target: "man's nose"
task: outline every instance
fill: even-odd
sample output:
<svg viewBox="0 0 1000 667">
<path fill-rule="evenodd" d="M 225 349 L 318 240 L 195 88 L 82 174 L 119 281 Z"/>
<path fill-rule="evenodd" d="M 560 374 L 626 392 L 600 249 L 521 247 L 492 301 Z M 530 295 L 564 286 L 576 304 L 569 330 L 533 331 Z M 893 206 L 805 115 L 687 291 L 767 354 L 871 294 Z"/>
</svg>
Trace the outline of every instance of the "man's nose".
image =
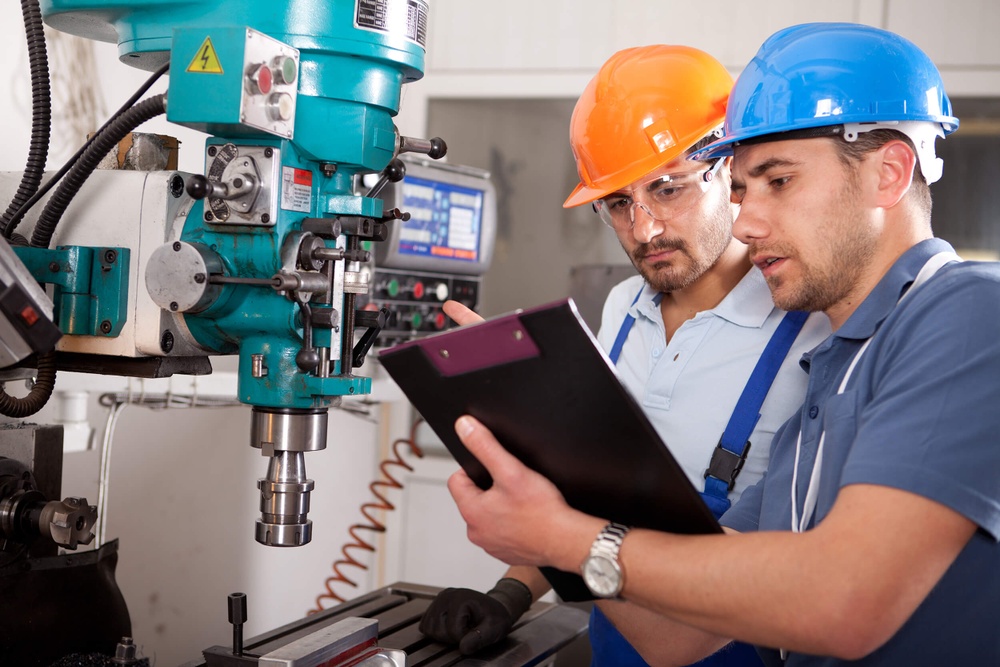
<svg viewBox="0 0 1000 667">
<path fill-rule="evenodd" d="M 756 239 L 764 238 L 768 233 L 769 227 L 760 215 L 755 207 L 746 205 L 746 200 L 744 199 L 735 212 L 733 227 L 733 236 L 738 240 L 746 244 Z"/>
<path fill-rule="evenodd" d="M 665 231 L 665 223 L 654 217 L 645 204 L 635 201 L 632 205 L 633 226 L 631 230 L 636 241 L 642 243 L 648 243 Z"/>
</svg>

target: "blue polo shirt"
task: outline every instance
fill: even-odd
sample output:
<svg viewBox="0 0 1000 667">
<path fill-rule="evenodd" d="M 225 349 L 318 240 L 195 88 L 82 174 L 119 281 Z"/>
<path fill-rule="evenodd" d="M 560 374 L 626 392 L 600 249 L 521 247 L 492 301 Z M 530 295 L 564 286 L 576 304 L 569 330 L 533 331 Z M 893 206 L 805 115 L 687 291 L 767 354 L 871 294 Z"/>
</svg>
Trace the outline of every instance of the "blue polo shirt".
<svg viewBox="0 0 1000 667">
<path fill-rule="evenodd" d="M 895 264 L 843 326 L 802 360 L 810 379 L 803 407 L 775 436 L 767 474 L 723 518 L 721 523 L 737 530 L 791 530 L 791 488 L 797 434 L 802 432 L 797 495 L 800 514 L 821 433 L 825 430 L 824 458 L 813 525 L 824 520 L 843 485 L 859 483 L 884 485 L 916 493 L 957 511 L 980 527 L 935 588 L 893 638 L 875 652 L 851 665 L 1000 665 L 1000 385 L 1000 263 L 965 262 L 946 266 L 897 308 L 897 303 L 929 256 L 952 248 L 937 238 L 913 246 Z M 875 335 L 842 394 L 836 392 L 849 364 L 866 339 Z M 784 665 L 841 665 L 844 661 L 792 653 Z M 781 665 L 777 652 L 765 651 L 768 664 Z"/>
</svg>

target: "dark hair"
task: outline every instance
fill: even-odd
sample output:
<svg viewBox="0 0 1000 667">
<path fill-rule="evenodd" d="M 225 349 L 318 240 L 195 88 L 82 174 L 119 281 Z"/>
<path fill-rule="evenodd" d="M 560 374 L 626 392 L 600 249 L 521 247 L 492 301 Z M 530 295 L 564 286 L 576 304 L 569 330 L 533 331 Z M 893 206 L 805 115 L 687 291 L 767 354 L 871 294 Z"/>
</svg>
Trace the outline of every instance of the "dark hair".
<svg viewBox="0 0 1000 667">
<path fill-rule="evenodd" d="M 840 138 L 833 138 L 839 159 L 847 167 L 852 170 L 869 154 L 877 150 L 887 143 L 894 140 L 904 141 L 916 155 L 916 150 L 910 138 L 902 132 L 890 129 L 878 129 L 867 132 L 860 133 L 855 141 L 849 142 Z M 918 155 L 916 162 L 910 191 L 908 195 L 929 220 L 932 204 L 930 188 L 921 172 Z"/>
<path fill-rule="evenodd" d="M 713 131 L 703 137 L 690 147 L 685 153 L 685 155 L 689 155 L 706 147 L 720 138 L 720 134 Z M 709 163 L 714 163 L 717 158 L 697 160 L 700 162 Z"/>
</svg>

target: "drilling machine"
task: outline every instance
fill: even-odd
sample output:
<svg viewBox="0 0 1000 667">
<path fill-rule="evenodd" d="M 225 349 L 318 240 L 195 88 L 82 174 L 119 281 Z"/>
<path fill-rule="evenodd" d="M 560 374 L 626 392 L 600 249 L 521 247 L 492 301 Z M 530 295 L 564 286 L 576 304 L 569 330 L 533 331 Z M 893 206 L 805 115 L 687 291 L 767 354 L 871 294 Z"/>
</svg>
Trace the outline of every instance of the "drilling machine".
<svg viewBox="0 0 1000 667">
<path fill-rule="evenodd" d="M 269 460 L 260 481 L 260 515 L 254 535 L 261 544 L 288 547 L 310 543 L 309 497 L 315 483 L 306 476 L 305 454 L 326 448 L 328 411 L 345 397 L 370 393 L 371 379 L 355 374 L 385 321 L 386 312 L 357 310 L 355 300 L 368 292 L 367 273 L 359 269 L 400 211 L 384 211 L 378 192 L 406 172 L 397 155 L 412 152 L 442 158 L 445 142 L 400 136 L 394 124 L 403 85 L 422 77 L 428 13 L 426 0 L 42 0 L 33 3 L 48 26 L 86 38 L 117 43 L 121 62 L 152 72 L 169 72 L 169 90 L 123 110 L 98 131 L 46 200 L 24 200 L 38 190 L 38 179 L 3 218 L 3 237 L 10 241 L 12 264 L 24 265 L 31 278 L 0 279 L 34 301 L 5 305 L 0 335 L 7 350 L 1 360 L 39 369 L 33 392 L 4 415 L 27 417 L 45 404 L 57 369 L 147 377 L 211 372 L 209 355 L 238 355 L 238 399 L 251 407 L 251 443 Z M 53 557 L 56 545 L 70 549 L 93 540 L 95 509 L 79 497 L 58 502 L 61 470 L 45 479 L 43 459 L 63 454 L 51 431 L 19 427 L 0 436 L 0 565 L 31 566 L 31 556 Z M 98 161 L 141 123 L 164 113 L 168 121 L 207 133 L 202 175 L 171 171 L 95 171 Z M 362 174 L 381 174 L 370 190 L 358 194 Z M 58 327 L 26 333 L 26 325 L 50 320 Z M 47 284 L 53 307 L 32 284 Z"/>
</svg>

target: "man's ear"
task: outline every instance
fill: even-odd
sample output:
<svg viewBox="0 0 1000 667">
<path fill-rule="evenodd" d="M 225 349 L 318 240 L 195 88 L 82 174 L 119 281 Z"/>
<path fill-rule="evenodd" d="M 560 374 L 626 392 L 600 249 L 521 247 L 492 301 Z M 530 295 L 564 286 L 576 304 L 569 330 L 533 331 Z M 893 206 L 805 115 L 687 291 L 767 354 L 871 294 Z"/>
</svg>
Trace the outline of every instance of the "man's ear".
<svg viewBox="0 0 1000 667">
<path fill-rule="evenodd" d="M 884 145 L 871 156 L 875 161 L 874 165 L 877 169 L 878 179 L 878 189 L 876 193 L 876 205 L 882 208 L 891 208 L 900 202 L 909 190 L 917 164 L 917 159 L 913 149 L 902 140 L 893 140 Z"/>
</svg>

